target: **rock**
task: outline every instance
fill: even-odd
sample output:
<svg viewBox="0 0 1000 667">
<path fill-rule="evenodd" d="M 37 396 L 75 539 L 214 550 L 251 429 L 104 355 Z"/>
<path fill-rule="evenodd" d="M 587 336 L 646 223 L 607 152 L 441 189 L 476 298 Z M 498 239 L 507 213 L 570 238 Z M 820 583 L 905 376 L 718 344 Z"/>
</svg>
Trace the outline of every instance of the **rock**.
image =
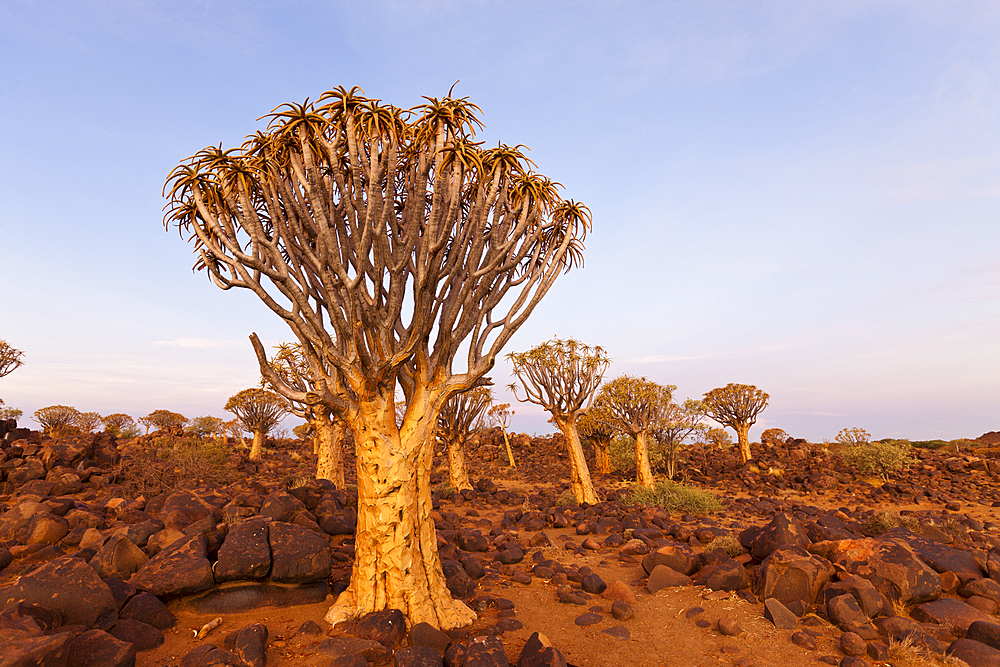
<svg viewBox="0 0 1000 667">
<path fill-rule="evenodd" d="M 994 622 L 976 621 L 971 624 L 966 632 L 966 637 L 988 645 L 996 649 L 1000 650 L 1000 625 Z"/>
<path fill-rule="evenodd" d="M 64 632 L 46 636 L 28 636 L 21 638 L 9 640 L 0 640 L 0 665 L 7 667 L 60 667 L 67 664 L 70 652 L 70 643 L 75 635 L 71 632 Z"/>
<path fill-rule="evenodd" d="M 68 521 L 64 518 L 45 512 L 40 512 L 32 517 L 27 529 L 26 544 L 48 544 L 53 545 L 58 543 L 66 536 L 70 529 Z"/>
<path fill-rule="evenodd" d="M 613 626 L 603 630 L 601 632 L 620 640 L 626 641 L 630 640 L 631 636 L 629 630 L 622 626 Z"/>
<path fill-rule="evenodd" d="M 828 583 L 835 570 L 831 563 L 824 558 L 812 554 L 799 547 L 784 547 L 773 551 L 761 564 L 756 571 L 758 596 L 764 598 L 776 598 L 787 606 L 797 599 L 810 606 L 814 603 L 822 587 Z"/>
<path fill-rule="evenodd" d="M 89 561 L 100 577 L 105 578 L 112 577 L 126 581 L 148 561 L 147 555 L 123 534 L 111 535 L 106 542 L 100 547 L 94 557 Z"/>
<path fill-rule="evenodd" d="M 844 629 L 854 626 L 860 626 L 868 624 L 870 620 L 868 616 L 862 611 L 855 597 L 848 593 L 830 599 L 827 603 L 827 614 L 830 620 Z"/>
<path fill-rule="evenodd" d="M 168 629 L 174 626 L 176 621 L 174 616 L 156 595 L 144 591 L 138 593 L 123 606 L 119 612 L 119 619 L 130 619 L 140 621 L 160 630 Z"/>
<path fill-rule="evenodd" d="M 777 515 L 757 533 L 749 550 L 754 558 L 762 561 L 778 549 L 788 547 L 799 547 L 804 549 L 812 544 L 801 525 L 787 513 L 782 513 Z"/>
<path fill-rule="evenodd" d="M 671 587 L 684 586 L 693 583 L 691 578 L 663 564 L 654 567 L 648 578 L 646 586 L 647 590 L 653 594 L 665 588 Z"/>
<path fill-rule="evenodd" d="M 576 625 L 584 627 L 599 623 L 603 620 L 603 617 L 599 614 L 591 612 L 587 612 L 577 617 L 574 621 Z"/>
<path fill-rule="evenodd" d="M 736 591 L 750 587 L 750 578 L 742 563 L 732 558 L 727 558 L 721 561 L 703 567 L 697 579 L 697 583 L 714 591 Z"/>
<path fill-rule="evenodd" d="M 355 637 L 377 641 L 390 650 L 399 646 L 406 634 L 406 620 L 401 611 L 396 609 L 385 609 L 385 610 L 369 613 L 358 619 L 352 631 Z"/>
<path fill-rule="evenodd" d="M 148 537 L 146 548 L 148 554 L 152 557 L 156 555 L 166 548 L 187 537 L 181 532 L 174 528 L 165 528 Z"/>
<path fill-rule="evenodd" d="M 891 540 L 878 546 L 872 560 L 866 565 L 852 564 L 858 574 L 871 581 L 877 590 L 890 599 L 899 599 L 904 605 L 916 604 L 937 599 L 940 595 L 942 590 L 940 575 L 919 559 L 909 546 L 904 542 Z"/>
<path fill-rule="evenodd" d="M 774 626 L 779 629 L 795 629 L 798 625 L 798 618 L 779 601 L 775 598 L 767 598 L 764 603 L 764 615 L 767 620 L 771 621 Z"/>
<path fill-rule="evenodd" d="M 119 611 L 119 618 L 121 609 L 138 591 L 126 582 L 114 577 L 106 577 L 101 579 L 108 587 L 111 592 Z"/>
<path fill-rule="evenodd" d="M 982 578 L 970 582 L 965 585 L 960 592 L 964 597 L 981 596 L 1000 603 L 1000 584 L 992 579 L 988 578 Z"/>
<path fill-rule="evenodd" d="M 409 632 L 409 641 L 412 646 L 427 646 L 433 648 L 439 653 L 443 655 L 451 642 L 451 638 L 446 634 L 426 622 L 422 622 L 414 625 Z"/>
<path fill-rule="evenodd" d="M 922 635 L 922 629 L 919 623 L 909 618 L 903 617 L 876 618 L 874 622 L 880 633 L 888 637 L 897 641 L 903 641 L 908 637 L 916 639 Z"/>
<path fill-rule="evenodd" d="M 883 609 L 884 603 L 882 595 L 877 591 L 871 582 L 857 575 L 850 575 L 838 581 L 831 583 L 824 587 L 819 598 L 819 603 L 826 604 L 833 598 L 848 593 L 854 596 L 861 609 L 868 618 L 875 618 Z"/>
<path fill-rule="evenodd" d="M 460 549 L 469 552 L 485 552 L 489 550 L 489 541 L 479 530 L 473 530 L 465 533 L 460 533 L 457 537 L 456 542 Z"/>
<path fill-rule="evenodd" d="M 351 665 L 350 658 L 359 657 L 373 665 L 384 665 L 390 661 L 392 652 L 380 643 L 376 641 L 351 637 L 342 636 L 325 639 L 317 644 L 317 650 L 331 658 L 331 664 Z"/>
<path fill-rule="evenodd" d="M 629 585 L 619 580 L 614 580 L 603 593 L 604 598 L 614 601 L 621 601 L 630 605 L 636 604 L 636 596 Z"/>
<path fill-rule="evenodd" d="M 839 639 L 839 647 L 846 655 L 853 656 L 862 656 L 867 655 L 868 649 L 867 642 L 860 636 L 853 632 L 844 632 Z"/>
<path fill-rule="evenodd" d="M 32 517 L 36 514 L 48 512 L 48 508 L 45 504 L 38 502 L 22 501 L 1 515 L 0 516 L 0 535 L 9 536 L 13 536 L 27 528 L 31 521 Z"/>
<path fill-rule="evenodd" d="M 584 591 L 588 593 L 597 595 L 602 593 L 607 589 L 607 585 L 601 577 L 596 574 L 588 574 L 582 579 L 581 586 Z"/>
<path fill-rule="evenodd" d="M 738 622 L 734 619 L 730 617 L 723 617 L 718 620 L 718 626 L 720 634 L 727 636 L 735 636 L 740 634 L 742 630 Z"/>
<path fill-rule="evenodd" d="M 575 591 L 567 584 L 563 584 L 557 588 L 557 598 L 561 603 L 568 604 L 572 604 L 581 606 L 586 605 L 589 599 L 589 595 L 580 591 Z"/>
<path fill-rule="evenodd" d="M 193 594 L 209 589 L 214 585 L 214 581 L 211 564 L 207 557 L 205 535 L 199 532 L 197 535 L 178 541 L 157 554 L 132 576 L 129 583 L 139 589 L 148 591 L 158 596 L 177 596 Z"/>
<path fill-rule="evenodd" d="M 393 667 L 441 667 L 444 665 L 442 654 L 432 647 L 417 645 L 403 648 L 395 652 L 393 659 Z"/>
<path fill-rule="evenodd" d="M 187 653 L 181 661 L 180 667 L 219 667 L 223 666 L 238 667 L 246 667 L 245 663 L 236 655 L 229 651 L 219 648 L 213 644 L 204 644 Z"/>
<path fill-rule="evenodd" d="M 134 667 L 136 659 L 136 648 L 131 644 L 120 640 L 101 630 L 90 630 L 75 637 L 70 644 L 69 664 L 75 667 Z"/>
<path fill-rule="evenodd" d="M 941 599 L 916 606 L 911 612 L 911 616 L 918 621 L 937 624 L 955 628 L 964 633 L 975 621 L 991 622 L 995 619 L 959 600 L 952 598 L 941 598 Z"/>
<path fill-rule="evenodd" d="M 244 612 L 264 607 L 285 607 L 317 603 L 325 599 L 329 589 L 325 581 L 310 584 L 294 585 L 283 585 L 265 582 L 228 582 L 212 589 L 204 594 L 186 601 L 186 606 L 201 613 L 210 614 L 224 614 Z"/>
<path fill-rule="evenodd" d="M 839 667 L 869 667 L 869 663 L 865 660 L 858 657 L 847 655 L 839 661 Z"/>
<path fill-rule="evenodd" d="M 265 625 L 258 623 L 243 628 L 235 633 L 232 644 L 232 651 L 249 667 L 264 667 L 266 662 L 266 651 L 269 632 Z"/>
<path fill-rule="evenodd" d="M 517 661 L 517 667 L 567 667 L 565 659 L 559 650 L 554 647 L 545 635 L 534 632 L 524 645 Z"/>
<path fill-rule="evenodd" d="M 971 666 L 980 667 L 1000 667 L 1000 650 L 968 638 L 960 638 L 951 643 L 947 649 L 946 654 L 959 659 Z"/>
<path fill-rule="evenodd" d="M 152 501 L 147 504 L 146 511 L 156 515 L 162 520 L 166 527 L 181 530 L 196 522 L 207 518 L 214 522 L 221 519 L 221 513 L 205 500 L 190 490 L 172 492 L 165 498 L 158 509 Z"/>
<path fill-rule="evenodd" d="M 698 560 L 691 548 L 683 544 L 665 546 L 644 556 L 641 563 L 644 570 L 649 574 L 659 565 L 663 565 L 685 575 L 692 575 L 698 569 Z"/>
<path fill-rule="evenodd" d="M 270 546 L 272 563 L 270 577 L 272 581 L 284 583 L 303 583 L 325 580 L 330 574 L 332 567 L 332 558 L 329 546 L 329 539 L 325 533 L 313 531 L 293 524 L 274 522 L 270 525 L 268 538 Z"/>
<path fill-rule="evenodd" d="M 814 650 L 818 647 L 815 638 L 806 632 L 798 631 L 792 634 L 790 638 L 793 643 L 808 650 Z"/>
<path fill-rule="evenodd" d="M 94 570 L 82 559 L 71 556 L 61 556 L 43 565 L 0 592 L 0 606 L 5 607 L 12 602 L 23 601 L 36 604 L 59 612 L 67 625 L 83 625 L 89 628 L 110 628 L 117 619 L 117 605 L 111 592 Z"/>
<path fill-rule="evenodd" d="M 257 579 L 266 577 L 271 569 L 271 550 L 269 540 L 268 524 L 265 520 L 255 519 L 238 523 L 231 528 L 218 552 L 218 559 L 213 567 L 215 581 L 220 582 L 248 579 Z"/>
<path fill-rule="evenodd" d="M 895 528 L 883 534 L 880 539 L 894 538 L 906 543 L 921 560 L 939 573 L 952 572 L 957 575 L 963 585 L 983 577 L 983 571 L 969 553 L 938 542 L 920 537 L 903 528 Z"/>
<path fill-rule="evenodd" d="M 129 619 L 120 619 L 108 632 L 118 640 L 132 644 L 137 652 L 151 650 L 163 644 L 164 640 L 163 634 L 160 630 L 140 621 Z"/>
<path fill-rule="evenodd" d="M 632 606 L 625 602 L 619 600 L 615 600 L 612 605 L 611 611 L 613 616 L 616 620 L 623 621 L 628 620 L 634 616 L 634 611 Z"/>
</svg>

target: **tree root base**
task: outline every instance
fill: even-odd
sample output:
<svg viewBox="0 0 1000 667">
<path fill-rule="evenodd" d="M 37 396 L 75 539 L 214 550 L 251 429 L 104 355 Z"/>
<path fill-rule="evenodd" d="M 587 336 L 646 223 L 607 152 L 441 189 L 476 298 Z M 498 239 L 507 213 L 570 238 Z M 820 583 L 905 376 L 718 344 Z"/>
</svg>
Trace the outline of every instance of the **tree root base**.
<svg viewBox="0 0 1000 667">
<path fill-rule="evenodd" d="M 452 600 L 447 608 L 435 610 L 428 608 L 419 613 L 413 610 L 402 610 L 411 626 L 421 622 L 426 622 L 443 631 L 459 629 L 472 623 L 478 618 L 476 613 L 464 603 L 458 600 Z M 349 590 L 342 592 L 323 618 L 333 629 L 340 623 L 350 621 L 377 610 L 359 608 L 354 601 L 353 596 Z"/>
</svg>

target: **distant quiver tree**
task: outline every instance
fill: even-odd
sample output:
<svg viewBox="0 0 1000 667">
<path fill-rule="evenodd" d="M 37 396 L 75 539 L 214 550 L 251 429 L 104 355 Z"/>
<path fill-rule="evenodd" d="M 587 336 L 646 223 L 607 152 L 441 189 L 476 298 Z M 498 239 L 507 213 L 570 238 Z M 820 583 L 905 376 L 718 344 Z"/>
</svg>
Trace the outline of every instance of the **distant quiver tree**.
<svg viewBox="0 0 1000 667">
<path fill-rule="evenodd" d="M 33 415 L 34 419 L 43 427 L 43 431 L 49 435 L 61 435 L 72 429 L 80 415 L 80 411 L 73 407 L 61 405 L 53 405 L 35 411 Z"/>
<path fill-rule="evenodd" d="M 131 434 L 136 430 L 136 425 L 135 421 L 130 415 L 123 413 L 114 413 L 104 417 L 102 420 L 106 431 L 117 437 L 120 437 Z"/>
<path fill-rule="evenodd" d="M 188 423 L 188 419 L 182 414 L 163 409 L 158 409 L 143 417 L 137 421 L 146 427 L 146 433 L 148 434 L 150 428 L 161 431 L 183 428 Z"/>
<path fill-rule="evenodd" d="M 224 407 L 226 411 L 233 413 L 246 429 L 253 434 L 249 457 L 252 461 L 262 457 L 264 443 L 267 435 L 289 412 L 288 402 L 281 396 L 274 392 L 259 388 L 245 389 L 230 397 Z"/>
<path fill-rule="evenodd" d="M 363 96 L 361 89 L 340 87 L 322 94 L 317 103 L 284 104 L 269 115 L 271 124 L 235 149 L 205 148 L 172 171 L 165 188 L 169 201 L 165 222 L 187 232 L 198 256 L 196 267 L 205 270 L 219 288 L 248 288 L 286 322 L 300 344 L 312 372 L 313 386 L 308 392 L 285 386 L 281 394 L 307 404 L 324 404 L 351 426 L 357 449 L 358 515 L 352 580 L 325 617 L 332 624 L 383 608 L 400 608 L 413 624 L 424 622 L 443 629 L 462 627 L 476 618 L 470 607 L 452 598 L 443 575 L 431 513 L 430 474 L 438 415 L 449 398 L 475 387 L 560 274 L 582 261 L 583 238 L 590 226 L 590 213 L 582 204 L 559 198 L 559 184 L 535 172 L 519 147 L 482 148 L 474 141 L 480 109 L 466 99 L 426 98 L 426 103 L 407 111 Z M 262 343 L 251 335 L 262 373 L 276 387 L 283 382 L 269 365 Z M 399 424 L 394 415 L 396 391 L 401 389 L 404 411 Z"/>
<path fill-rule="evenodd" d="M 466 469 L 464 447 L 473 431 L 481 427 L 486 410 L 492 402 L 492 394 L 489 387 L 481 386 L 454 396 L 446 402 L 440 413 L 438 425 L 438 438 L 446 445 L 449 467 L 449 485 L 456 490 L 471 489 L 472 485 Z"/>
<path fill-rule="evenodd" d="M 704 395 L 703 403 L 707 415 L 718 423 L 731 427 L 736 431 L 742 463 L 747 464 L 751 458 L 749 430 L 756 422 L 757 417 L 767 406 L 770 396 L 753 385 L 730 383 L 724 387 L 713 389 Z"/>
<path fill-rule="evenodd" d="M 596 469 L 602 474 L 610 474 L 613 468 L 610 451 L 612 441 L 616 434 L 616 430 L 612 427 L 606 419 L 602 419 L 600 397 L 594 401 L 589 411 L 577 420 L 578 433 L 588 440 L 594 448 Z"/>
<path fill-rule="evenodd" d="M 486 414 L 487 423 L 494 427 L 500 428 L 509 464 L 512 469 L 516 470 L 517 466 L 508 435 L 507 430 L 510 425 L 511 418 L 514 414 L 509 403 L 501 403 L 490 406 Z"/>
<path fill-rule="evenodd" d="M 572 490 L 577 502 L 594 504 L 598 502 L 579 437 L 577 420 L 588 412 L 594 394 L 610 362 L 605 350 L 599 346 L 590 347 L 574 339 L 560 339 L 556 337 L 521 353 L 511 353 L 506 356 L 513 366 L 512 371 L 520 381 L 509 386 L 518 401 L 536 403 L 550 413 L 552 419 L 564 436 L 570 460 Z M 524 397 L 517 395 L 520 390 Z"/>
</svg>

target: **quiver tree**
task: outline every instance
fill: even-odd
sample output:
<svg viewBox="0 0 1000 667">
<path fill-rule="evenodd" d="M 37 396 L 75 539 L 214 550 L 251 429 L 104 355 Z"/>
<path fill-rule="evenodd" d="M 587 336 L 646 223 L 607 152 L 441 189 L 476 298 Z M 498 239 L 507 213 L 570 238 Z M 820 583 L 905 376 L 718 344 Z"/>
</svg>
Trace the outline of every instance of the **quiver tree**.
<svg viewBox="0 0 1000 667">
<path fill-rule="evenodd" d="M 677 474 L 678 451 L 686 439 L 696 434 L 704 433 L 707 429 L 703 422 L 705 414 L 704 406 L 701 401 L 687 398 L 682 405 L 672 401 L 662 418 L 658 427 L 653 433 L 654 438 L 659 442 L 664 452 L 668 478 L 673 479 Z"/>
<path fill-rule="evenodd" d="M 494 365 L 496 356 L 563 272 L 582 260 L 582 240 L 591 223 L 587 207 L 558 197 L 558 184 L 534 172 L 519 148 L 503 145 L 483 150 L 474 140 L 478 108 L 464 99 L 432 99 L 408 111 L 362 97 L 358 88 L 324 92 L 317 104 L 286 104 L 270 114 L 271 124 L 236 149 L 205 148 L 174 170 L 168 179 L 169 207 L 165 221 L 187 232 L 199 258 L 197 263 L 221 289 L 250 289 L 291 328 L 312 371 L 313 389 L 304 392 L 282 387 L 282 395 L 312 405 L 324 404 L 348 423 L 356 440 L 359 500 L 354 567 L 350 583 L 325 618 L 332 624 L 383 608 L 400 608 L 413 624 L 424 622 L 447 630 L 471 623 L 476 614 L 449 594 L 442 571 L 431 513 L 430 475 L 438 414 L 450 397 L 473 388 Z M 262 374 L 276 387 L 282 382 L 269 366 L 263 345 L 252 335 Z M 394 411 L 397 388 L 406 406 L 401 424 L 396 423 Z M 465 368 L 454 368 L 461 353 Z"/>
<path fill-rule="evenodd" d="M 610 474 L 612 470 L 612 464 L 610 452 L 611 443 L 616 433 L 615 429 L 611 427 L 607 421 L 600 418 L 599 414 L 601 406 L 596 399 L 588 413 L 580 417 L 577 422 L 578 432 L 592 444 L 595 454 L 595 466 L 600 474 Z"/>
<path fill-rule="evenodd" d="M 4 340 L 0 340 L 0 378 L 8 375 L 23 364 L 23 352 L 11 346 Z"/>
<path fill-rule="evenodd" d="M 492 395 L 489 387 L 481 386 L 454 396 L 445 403 L 439 415 L 437 437 L 446 445 L 449 468 L 449 486 L 456 490 L 469 489 L 473 488 L 465 466 L 464 446 L 472 432 L 481 427 L 484 414 L 492 401 Z"/>
<path fill-rule="evenodd" d="M 0 398 L 0 421 L 12 420 L 17 421 L 23 414 L 22 410 L 4 405 L 4 401 Z"/>
<path fill-rule="evenodd" d="M 662 425 L 672 402 L 672 393 L 677 386 L 659 384 L 643 377 L 635 377 L 625 374 L 601 386 L 597 400 L 601 409 L 594 415 L 613 429 L 626 434 L 634 438 L 637 482 L 641 487 L 651 488 L 655 485 L 649 460 L 648 449 L 650 435 Z"/>
<path fill-rule="evenodd" d="M 223 431 L 223 425 L 224 421 L 221 417 L 208 416 L 193 418 L 187 426 L 197 438 L 204 438 L 221 436 Z"/>
<path fill-rule="evenodd" d="M 121 413 L 113 413 L 102 418 L 106 431 L 117 437 L 133 435 L 136 430 L 136 423 L 134 419 L 127 414 Z"/>
<path fill-rule="evenodd" d="M 587 412 L 594 394 L 610 362 L 603 348 L 597 346 L 591 347 L 573 339 L 554 338 L 523 353 L 511 353 L 506 356 L 513 366 L 512 371 L 522 385 L 511 384 L 510 388 L 518 401 L 538 404 L 551 414 L 551 419 L 564 435 L 570 461 L 572 490 L 577 502 L 594 504 L 598 502 L 579 438 L 577 420 Z M 523 390 L 524 399 L 518 395 L 518 390 Z"/>
<path fill-rule="evenodd" d="M 137 421 L 146 427 L 146 434 L 148 434 L 150 428 L 160 431 L 166 431 L 174 429 L 181 429 L 188 423 L 188 419 L 184 416 L 178 413 L 163 409 L 158 409 L 143 417 Z"/>
<path fill-rule="evenodd" d="M 99 413 L 95 412 L 81 412 L 72 425 L 83 433 L 88 434 L 100 428 L 103 420 Z"/>
<path fill-rule="evenodd" d="M 516 463 L 507 432 L 514 411 L 510 410 L 510 403 L 493 404 L 487 411 L 486 416 L 487 423 L 491 426 L 500 428 L 510 467 L 515 470 L 517 469 Z"/>
<path fill-rule="evenodd" d="M 760 439 L 761 444 L 764 446 L 774 446 L 783 445 L 790 436 L 782 429 L 778 428 L 769 428 L 762 432 Z"/>
<path fill-rule="evenodd" d="M 224 407 L 226 411 L 233 413 L 247 431 L 253 434 L 249 457 L 252 461 L 262 457 L 264 443 L 267 435 L 289 412 L 288 402 L 281 396 L 273 392 L 259 388 L 250 388 L 241 391 L 230 397 Z"/>
<path fill-rule="evenodd" d="M 707 443 L 718 448 L 729 447 L 732 443 L 732 439 L 728 432 L 722 428 L 708 428 L 705 434 L 705 439 Z"/>
<path fill-rule="evenodd" d="M 283 343 L 275 347 L 276 352 L 267 363 L 281 381 L 273 384 L 265 375 L 261 382 L 286 398 L 291 413 L 306 420 L 312 430 L 312 436 L 317 462 L 316 478 L 329 480 L 338 488 L 345 488 L 345 479 L 343 457 L 343 446 L 346 424 L 330 407 L 321 402 L 309 403 L 297 399 L 315 388 L 312 371 L 300 343 Z M 326 376 L 334 376 L 335 370 L 328 367 L 325 371 Z M 286 387 L 294 391 L 284 393 Z"/>
<path fill-rule="evenodd" d="M 81 413 L 76 408 L 62 405 L 53 405 L 35 411 L 33 415 L 34 419 L 42 426 L 45 434 L 57 436 L 65 433 L 73 428 Z"/>
<path fill-rule="evenodd" d="M 767 407 L 769 395 L 752 385 L 730 383 L 724 387 L 711 390 L 704 395 L 703 403 L 708 416 L 715 421 L 736 430 L 742 463 L 747 464 L 751 458 L 750 442 L 748 434 L 750 427 L 756 423 L 757 416 Z"/>
<path fill-rule="evenodd" d="M 858 427 L 842 429 L 835 438 L 836 442 L 846 446 L 850 446 L 863 445 L 869 443 L 872 437 L 865 429 Z"/>
</svg>

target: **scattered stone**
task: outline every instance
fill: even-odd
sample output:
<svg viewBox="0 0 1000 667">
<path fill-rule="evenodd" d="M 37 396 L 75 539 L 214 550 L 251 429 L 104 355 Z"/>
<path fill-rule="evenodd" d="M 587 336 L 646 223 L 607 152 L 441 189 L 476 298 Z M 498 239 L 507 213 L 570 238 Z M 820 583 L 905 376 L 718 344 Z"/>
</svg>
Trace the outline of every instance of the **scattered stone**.
<svg viewBox="0 0 1000 667">
<path fill-rule="evenodd" d="M 764 603 L 764 615 L 767 620 L 771 621 L 774 626 L 779 629 L 795 629 L 798 625 L 798 618 L 783 604 L 776 598 L 767 598 Z"/>
<path fill-rule="evenodd" d="M 802 631 L 796 631 L 791 636 L 792 643 L 809 650 L 815 650 L 817 646 L 815 638 L 811 635 Z"/>
<path fill-rule="evenodd" d="M 442 667 L 443 663 L 443 659 L 442 654 L 432 647 L 416 645 L 418 646 L 403 647 L 394 653 L 393 660 L 393 667 Z"/>
<path fill-rule="evenodd" d="M 636 596 L 630 586 L 624 582 L 619 580 L 614 580 L 603 593 L 604 597 L 611 600 L 623 602 L 633 606 L 636 602 Z"/>
<path fill-rule="evenodd" d="M 108 587 L 84 560 L 70 556 L 62 556 L 44 564 L 30 573 L 21 577 L 16 583 L 0 591 L 0 606 L 5 607 L 12 602 L 26 601 L 59 612 L 67 625 L 81 625 L 91 628 L 105 629 L 111 627 L 117 619 L 117 604 Z"/>
<path fill-rule="evenodd" d="M 566 661 L 559 650 L 553 646 L 545 635 L 534 632 L 522 648 L 516 667 L 567 667 Z M 503 663 L 500 667 L 507 667 Z"/>
<path fill-rule="evenodd" d="M 120 641 L 132 644 L 137 652 L 151 650 L 163 644 L 164 640 L 163 633 L 158 629 L 140 621 L 129 619 L 119 619 L 116 623 L 108 632 Z"/>
<path fill-rule="evenodd" d="M 127 580 L 149 560 L 145 553 L 123 534 L 111 535 L 89 562 L 101 578 L 106 578 L 112 577 L 123 580 Z"/>
<path fill-rule="evenodd" d="M 629 630 L 622 626 L 613 626 L 601 631 L 603 633 L 611 636 L 617 639 L 628 641 L 631 637 Z"/>
<path fill-rule="evenodd" d="M 351 633 L 358 638 L 378 641 L 390 651 L 399 646 L 406 634 L 406 620 L 402 612 L 396 609 L 387 609 L 380 611 L 372 612 L 358 619 Z"/>
<path fill-rule="evenodd" d="M 965 662 L 970 666 L 981 667 L 1000 667 L 1000 650 L 966 637 L 957 639 L 948 646 L 946 653 Z"/>
<path fill-rule="evenodd" d="M 839 639 L 839 647 L 846 655 L 853 656 L 863 656 L 867 654 L 868 650 L 868 645 L 863 638 L 856 633 L 852 632 L 844 632 Z"/>
<path fill-rule="evenodd" d="M 574 622 L 577 625 L 586 627 L 600 622 L 604 619 L 600 614 L 588 612 L 576 618 Z"/>
<path fill-rule="evenodd" d="M 723 617 L 718 620 L 718 626 L 720 634 L 727 636 L 735 636 L 740 634 L 742 630 L 738 622 L 734 619 L 730 617 Z"/>
<path fill-rule="evenodd" d="M 136 658 L 136 649 L 132 644 L 118 639 L 104 631 L 95 629 L 84 632 L 75 637 L 70 644 L 69 657 L 69 663 L 75 667 L 134 667 Z"/>
<path fill-rule="evenodd" d="M 330 657 L 332 662 L 340 661 L 345 665 L 351 665 L 348 659 L 356 656 L 373 665 L 383 665 L 389 662 L 393 653 L 378 641 L 345 636 L 327 638 L 316 645 L 318 651 Z"/>
<path fill-rule="evenodd" d="M 956 628 L 963 633 L 968 629 L 971 624 L 977 621 L 992 622 L 994 619 L 960 600 L 952 598 L 943 598 L 938 600 L 916 606 L 911 612 L 911 616 L 918 621 L 932 623 Z"/>
<path fill-rule="evenodd" d="M 232 651 L 249 667 L 264 667 L 266 660 L 266 651 L 269 632 L 265 625 L 258 623 L 245 627 L 233 634 Z M 230 642 L 228 640 L 225 645 L 229 646 Z"/>
<path fill-rule="evenodd" d="M 612 615 L 616 620 L 623 621 L 628 620 L 634 616 L 634 612 L 633 607 L 629 604 L 620 600 L 615 600 L 612 604 L 611 611 Z"/>
<path fill-rule="evenodd" d="M 994 622 L 976 621 L 971 624 L 966 633 L 966 637 L 988 645 L 996 649 L 1000 650 L 1000 625 Z"/>
<path fill-rule="evenodd" d="M 443 655 L 452 641 L 449 636 L 426 622 L 422 622 L 413 626 L 409 633 L 409 641 L 412 646 L 427 646 L 434 649 Z"/>
<path fill-rule="evenodd" d="M 688 576 L 679 572 L 668 566 L 660 564 L 655 566 L 649 576 L 646 586 L 648 591 L 653 594 L 657 593 L 658 591 L 669 587 L 684 586 L 692 583 L 692 579 Z"/>
<path fill-rule="evenodd" d="M 143 622 L 155 628 L 162 630 L 173 627 L 176 621 L 174 616 L 158 597 L 148 592 L 139 592 L 124 605 L 119 612 L 119 619 L 129 619 Z"/>
</svg>

